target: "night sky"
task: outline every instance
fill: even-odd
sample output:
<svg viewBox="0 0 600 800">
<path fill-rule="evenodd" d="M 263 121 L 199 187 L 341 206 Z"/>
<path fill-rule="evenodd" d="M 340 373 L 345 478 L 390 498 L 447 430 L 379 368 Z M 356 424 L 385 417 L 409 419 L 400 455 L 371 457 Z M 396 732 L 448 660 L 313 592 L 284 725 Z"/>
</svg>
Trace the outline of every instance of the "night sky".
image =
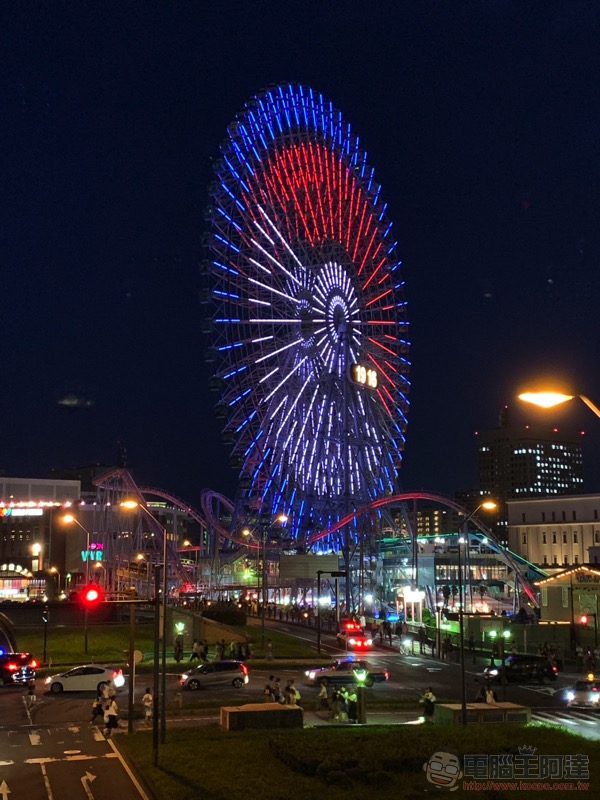
<svg viewBox="0 0 600 800">
<path fill-rule="evenodd" d="M 361 138 L 389 206 L 404 263 L 411 328 L 412 391 L 402 487 L 446 493 L 476 487 L 476 430 L 492 427 L 523 381 L 544 373 L 561 377 L 600 405 L 598 309 L 600 242 L 600 6 L 595 1 L 351 2 L 270 2 L 32 2 L 2 2 L 0 259 L 3 281 L 1 410 L 3 429 L 0 467 L 8 475 L 43 476 L 51 469 L 114 461 L 118 441 L 127 449 L 128 464 L 140 484 L 163 487 L 197 506 L 203 486 L 232 494 L 236 484 L 212 409 L 218 397 L 209 391 L 199 300 L 204 214 L 212 164 L 227 127 L 248 98 L 271 84 L 289 80 L 311 86 L 333 101 Z M 600 421 L 579 402 L 547 415 L 548 422 L 587 429 L 586 490 L 600 491 Z M 514 420 L 539 422 L 543 413 L 514 407 Z"/>
</svg>

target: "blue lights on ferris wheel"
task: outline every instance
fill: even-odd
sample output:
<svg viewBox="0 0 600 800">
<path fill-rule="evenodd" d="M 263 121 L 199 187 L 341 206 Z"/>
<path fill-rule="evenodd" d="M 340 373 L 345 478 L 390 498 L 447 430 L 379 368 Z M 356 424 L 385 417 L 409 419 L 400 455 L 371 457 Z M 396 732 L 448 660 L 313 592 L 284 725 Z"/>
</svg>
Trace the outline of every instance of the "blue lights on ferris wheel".
<svg viewBox="0 0 600 800">
<path fill-rule="evenodd" d="M 289 520 L 286 529 L 297 539 L 306 538 L 311 528 L 341 519 L 350 507 L 396 491 L 407 421 L 409 372 L 406 308 L 392 228 L 375 174 L 349 125 L 331 103 L 310 88 L 288 84 L 271 89 L 249 102 L 228 130 L 215 171 L 208 243 L 214 338 L 212 349 L 222 359 L 215 366 L 223 390 L 219 406 L 229 412 L 224 429 L 242 473 L 250 478 L 247 496 L 270 515 L 285 513 Z M 364 384 L 352 379 L 353 374 L 366 377 Z"/>
</svg>

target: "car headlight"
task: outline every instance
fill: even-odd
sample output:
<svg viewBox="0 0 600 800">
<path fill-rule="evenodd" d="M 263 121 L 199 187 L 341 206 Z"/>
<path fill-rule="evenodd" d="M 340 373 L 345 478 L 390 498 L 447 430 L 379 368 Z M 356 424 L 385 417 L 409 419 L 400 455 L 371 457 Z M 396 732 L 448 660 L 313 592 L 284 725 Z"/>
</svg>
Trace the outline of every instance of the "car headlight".
<svg viewBox="0 0 600 800">
<path fill-rule="evenodd" d="M 306 674 L 309 678 L 309 679 L 314 680 L 316 676 L 316 672 L 314 671 L 307 671 Z"/>
<path fill-rule="evenodd" d="M 52 678 L 50 676 L 45 679 L 45 684 L 50 684 L 52 680 Z"/>
<path fill-rule="evenodd" d="M 600 696 L 596 693 L 593 693 L 591 697 L 591 701 L 595 703 L 596 703 L 600 700 Z"/>
<path fill-rule="evenodd" d="M 495 677 L 496 676 L 498 675 L 498 670 L 496 669 L 491 669 L 488 674 Z"/>
<path fill-rule="evenodd" d="M 122 674 L 118 674 L 114 677 L 113 682 L 115 686 L 115 687 L 119 688 L 123 686 L 125 682 L 125 678 Z"/>
<path fill-rule="evenodd" d="M 373 645 L 372 644 L 372 639 L 367 639 L 366 641 L 366 645 L 369 646 Z"/>
<path fill-rule="evenodd" d="M 574 692 L 572 691 L 570 691 L 566 693 L 566 697 L 568 701 L 570 701 L 574 700 L 575 696 Z"/>
</svg>

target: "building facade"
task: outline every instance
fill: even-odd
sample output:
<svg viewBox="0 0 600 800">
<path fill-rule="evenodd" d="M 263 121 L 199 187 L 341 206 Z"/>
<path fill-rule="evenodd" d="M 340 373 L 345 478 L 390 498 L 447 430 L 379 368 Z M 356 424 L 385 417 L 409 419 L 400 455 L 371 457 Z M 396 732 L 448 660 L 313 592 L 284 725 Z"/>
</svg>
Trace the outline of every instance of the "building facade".
<svg viewBox="0 0 600 800">
<path fill-rule="evenodd" d="M 508 543 L 508 524 L 507 501 L 538 497 L 553 497 L 583 493 L 583 460 L 581 434 L 569 434 L 549 426 L 511 425 L 506 407 L 501 415 L 499 427 L 477 433 L 479 487 L 481 494 L 492 497 L 498 504 L 498 513 L 494 531 L 502 543 Z"/>
<path fill-rule="evenodd" d="M 559 568 L 572 567 L 580 564 L 599 563 L 592 560 L 600 555 L 600 494 L 583 495 L 508 501 L 508 545 L 511 550 L 529 561 L 542 567 Z"/>
</svg>

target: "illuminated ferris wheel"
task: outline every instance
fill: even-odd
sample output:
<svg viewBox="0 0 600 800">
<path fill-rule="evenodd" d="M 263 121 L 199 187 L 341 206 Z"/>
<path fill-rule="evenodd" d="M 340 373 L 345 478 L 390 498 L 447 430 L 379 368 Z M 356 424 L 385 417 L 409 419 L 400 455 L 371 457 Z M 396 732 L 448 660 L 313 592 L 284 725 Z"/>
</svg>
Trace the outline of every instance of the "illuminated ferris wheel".
<svg viewBox="0 0 600 800">
<path fill-rule="evenodd" d="M 215 362 L 213 385 L 221 393 L 216 413 L 224 419 L 224 440 L 232 447 L 232 461 L 240 470 L 240 486 L 247 506 L 272 516 L 286 514 L 289 534 L 298 541 L 342 517 L 349 509 L 396 491 L 407 420 L 409 375 L 406 305 L 395 242 L 378 185 L 357 137 L 333 105 L 311 89 L 297 85 L 281 85 L 253 98 L 229 127 L 215 170 L 209 219 L 207 274 L 210 292 L 212 335 L 209 359 Z"/>
</svg>

